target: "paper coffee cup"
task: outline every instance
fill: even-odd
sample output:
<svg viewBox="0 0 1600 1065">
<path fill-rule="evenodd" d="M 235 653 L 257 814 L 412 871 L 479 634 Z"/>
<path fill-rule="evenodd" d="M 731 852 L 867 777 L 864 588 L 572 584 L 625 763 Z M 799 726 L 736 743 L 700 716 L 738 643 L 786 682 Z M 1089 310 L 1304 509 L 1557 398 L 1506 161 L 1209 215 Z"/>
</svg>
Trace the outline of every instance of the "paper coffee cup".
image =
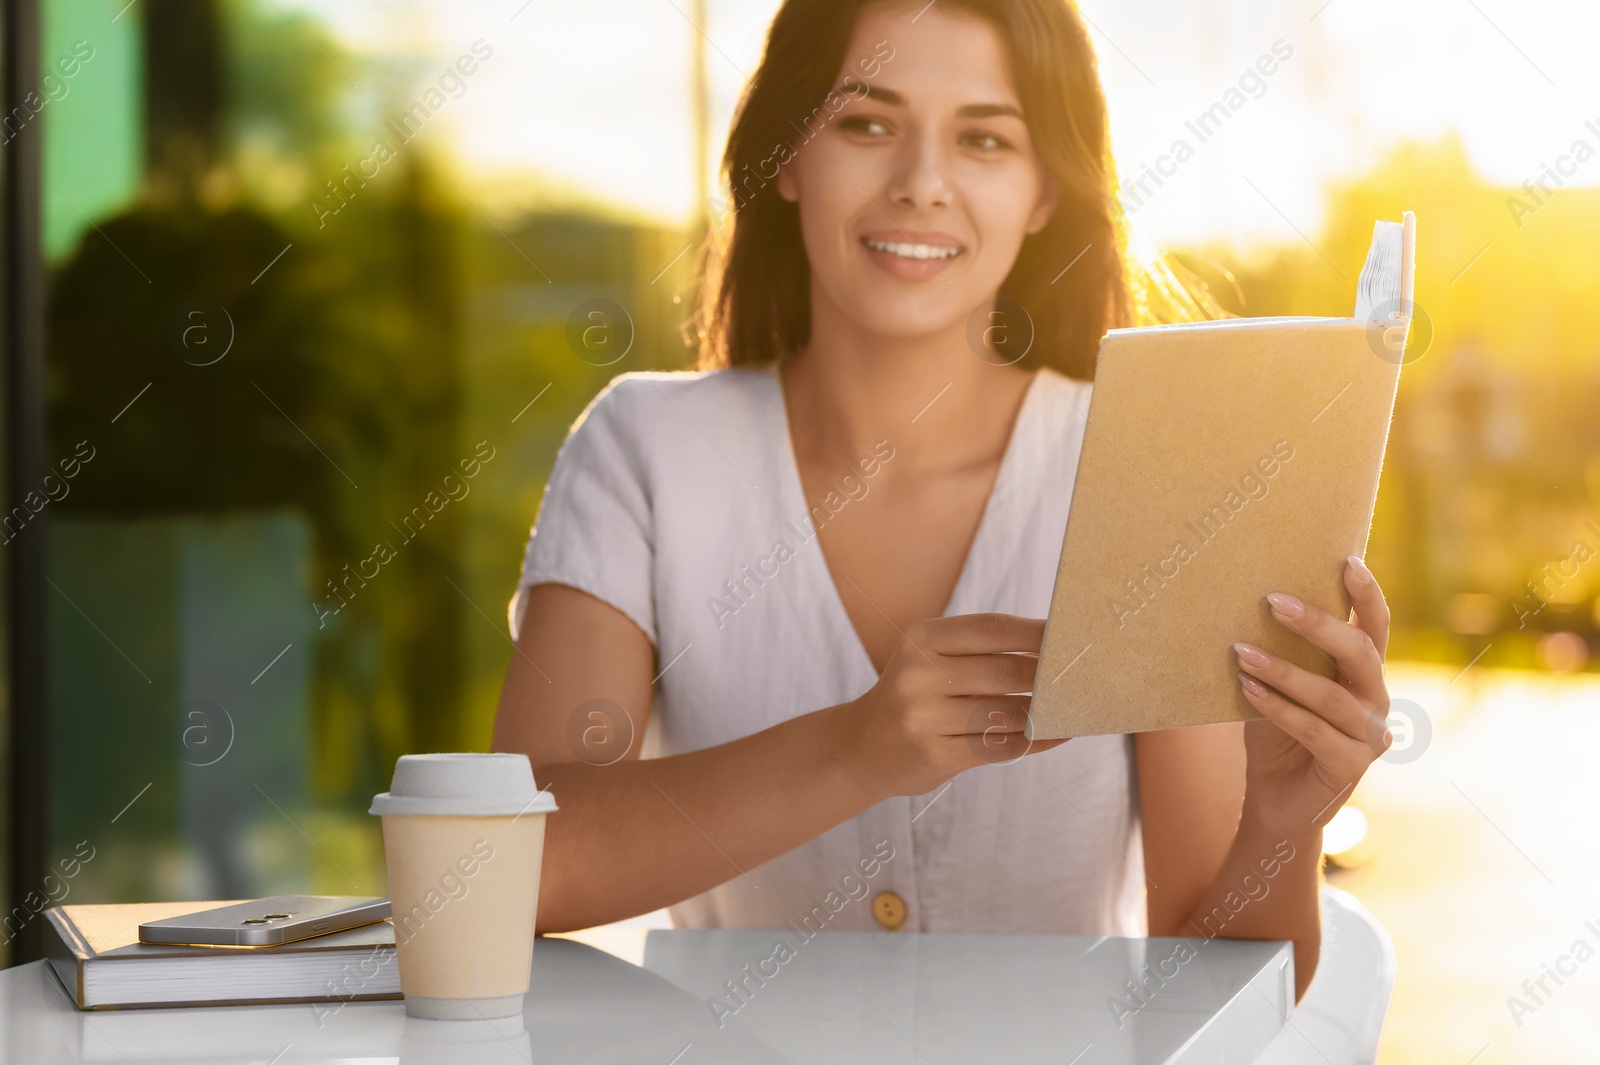
<svg viewBox="0 0 1600 1065">
<path fill-rule="evenodd" d="M 546 815 L 557 808 L 551 794 L 537 790 L 527 756 L 508 754 L 429 754 L 402 756 L 397 762 L 390 791 L 376 796 L 368 813 L 381 816 L 392 914 L 406 1015 L 427 1019 L 482 1020 L 520 1014 L 529 982 Z"/>
</svg>

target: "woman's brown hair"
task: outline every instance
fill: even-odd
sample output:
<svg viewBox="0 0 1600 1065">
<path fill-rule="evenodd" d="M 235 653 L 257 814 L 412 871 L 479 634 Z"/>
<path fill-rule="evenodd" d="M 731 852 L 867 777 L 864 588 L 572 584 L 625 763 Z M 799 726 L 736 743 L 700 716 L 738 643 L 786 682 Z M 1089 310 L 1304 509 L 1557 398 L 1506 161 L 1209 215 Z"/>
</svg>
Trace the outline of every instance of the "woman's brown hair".
<svg viewBox="0 0 1600 1065">
<path fill-rule="evenodd" d="M 1057 203 L 1048 225 L 1025 240 L 998 296 L 1022 307 L 1033 321 L 1035 340 L 1019 366 L 1048 366 L 1071 376 L 1091 379 L 1100 337 L 1111 327 L 1211 316 L 1216 307 L 1161 263 L 1142 265 L 1132 254 L 1110 149 L 1106 104 L 1085 24 L 1070 0 L 941 0 L 944 9 L 955 8 L 988 21 L 1005 43 L 1034 146 L 1056 185 Z M 760 366 L 779 360 L 805 346 L 810 330 L 809 266 L 803 246 L 797 206 L 777 195 L 776 171 L 843 103 L 835 89 L 856 24 L 863 10 L 886 0 L 785 0 L 772 22 L 763 58 L 737 106 L 721 167 L 732 215 L 709 232 L 701 253 L 701 289 L 697 319 L 699 367 Z M 876 73 L 873 56 L 849 57 L 855 81 Z"/>
</svg>

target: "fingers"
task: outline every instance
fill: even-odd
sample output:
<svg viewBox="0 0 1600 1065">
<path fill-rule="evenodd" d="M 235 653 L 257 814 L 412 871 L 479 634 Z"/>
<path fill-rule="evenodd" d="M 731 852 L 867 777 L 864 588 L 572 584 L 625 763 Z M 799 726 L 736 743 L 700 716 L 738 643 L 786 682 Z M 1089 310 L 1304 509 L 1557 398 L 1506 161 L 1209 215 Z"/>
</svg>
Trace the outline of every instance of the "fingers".
<svg viewBox="0 0 1600 1065">
<path fill-rule="evenodd" d="M 1285 593 L 1272 593 L 1267 596 L 1275 621 L 1300 634 L 1334 660 L 1342 678 L 1356 695 L 1370 701 L 1377 701 L 1385 696 L 1382 657 L 1374 641 L 1366 631 Z"/>
<path fill-rule="evenodd" d="M 991 733 L 973 739 L 982 743 L 981 762 L 993 765 L 1009 765 L 1028 755 L 1041 753 L 1066 743 L 1071 738 L 1028 740 L 1023 732 L 1008 733 Z"/>
<path fill-rule="evenodd" d="M 1045 620 L 998 613 L 983 613 L 928 619 L 909 626 L 905 634 L 908 641 L 929 654 L 953 656 L 1024 652 L 1036 655 L 1041 650 Z"/>
<path fill-rule="evenodd" d="M 1020 733 L 1025 728 L 1030 700 L 1024 695 L 962 699 L 964 713 L 960 716 L 952 714 L 949 719 L 949 734 L 990 736 Z"/>
<path fill-rule="evenodd" d="M 965 715 L 965 728 L 954 733 L 964 739 L 981 761 L 991 764 L 1008 764 L 1027 754 L 1052 749 L 1067 739 L 1040 739 L 1030 741 L 1025 735 L 1030 698 L 1025 696 L 996 697 L 959 699 L 954 702 L 970 704 L 970 709 Z M 959 724 L 952 718 L 952 726 Z"/>
<path fill-rule="evenodd" d="M 1344 582 L 1351 598 L 1356 617 L 1355 624 L 1368 635 L 1380 656 L 1385 653 L 1390 629 L 1390 612 L 1380 587 L 1370 571 L 1361 559 L 1355 556 L 1350 556 L 1344 577 Z"/>
<path fill-rule="evenodd" d="M 1020 654 L 974 654 L 946 658 L 939 656 L 934 664 L 938 672 L 930 673 L 939 694 L 966 696 L 1002 695 L 1031 692 L 1038 663 L 1036 656 Z"/>
<path fill-rule="evenodd" d="M 1240 685 L 1248 701 L 1268 719 L 1307 749 L 1324 771 L 1343 784 L 1358 780 L 1372 760 L 1372 753 L 1364 738 L 1350 737 L 1317 714 L 1288 700 L 1282 695 L 1267 688 L 1247 674 L 1240 673 Z"/>
<path fill-rule="evenodd" d="M 1356 738 L 1364 738 L 1370 733 L 1372 712 L 1359 701 L 1352 692 L 1337 682 L 1313 673 L 1247 643 L 1236 643 L 1234 647 L 1240 669 L 1282 693 L 1300 706 L 1310 708 L 1344 734 Z"/>
</svg>

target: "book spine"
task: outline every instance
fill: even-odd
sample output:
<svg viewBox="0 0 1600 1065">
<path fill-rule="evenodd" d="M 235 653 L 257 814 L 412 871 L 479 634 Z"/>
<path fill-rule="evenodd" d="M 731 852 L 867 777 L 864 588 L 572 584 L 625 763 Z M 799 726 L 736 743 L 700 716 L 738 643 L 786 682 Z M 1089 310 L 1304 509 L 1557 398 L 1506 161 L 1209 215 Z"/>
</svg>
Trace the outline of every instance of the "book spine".
<svg viewBox="0 0 1600 1065">
<path fill-rule="evenodd" d="M 369 1001 L 401 1000 L 404 996 L 400 990 L 391 992 L 373 993 L 348 996 L 336 996 L 253 998 L 231 998 L 124 1004 L 106 1003 L 81 1008 L 93 1011 L 104 1010 L 128 1010 L 283 1005 Z"/>
<path fill-rule="evenodd" d="M 46 961 L 56 974 L 66 991 L 79 1009 L 89 1008 L 84 997 L 84 962 L 95 955 L 93 949 L 77 929 L 70 916 L 62 907 L 51 907 L 44 912 L 46 927 L 51 934 L 45 937 Z"/>
</svg>

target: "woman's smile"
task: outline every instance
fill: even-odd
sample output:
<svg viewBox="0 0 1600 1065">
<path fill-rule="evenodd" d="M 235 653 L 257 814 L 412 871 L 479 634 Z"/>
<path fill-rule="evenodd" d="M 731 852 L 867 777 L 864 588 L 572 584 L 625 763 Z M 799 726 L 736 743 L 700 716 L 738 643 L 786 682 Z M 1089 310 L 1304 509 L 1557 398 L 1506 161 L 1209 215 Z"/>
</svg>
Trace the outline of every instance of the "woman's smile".
<svg viewBox="0 0 1600 1065">
<path fill-rule="evenodd" d="M 869 259 L 890 275 L 903 280 L 920 281 L 943 275 L 945 265 L 963 255 L 967 247 L 948 234 L 937 232 L 894 230 L 864 234 L 859 243 L 867 251 Z"/>
</svg>

